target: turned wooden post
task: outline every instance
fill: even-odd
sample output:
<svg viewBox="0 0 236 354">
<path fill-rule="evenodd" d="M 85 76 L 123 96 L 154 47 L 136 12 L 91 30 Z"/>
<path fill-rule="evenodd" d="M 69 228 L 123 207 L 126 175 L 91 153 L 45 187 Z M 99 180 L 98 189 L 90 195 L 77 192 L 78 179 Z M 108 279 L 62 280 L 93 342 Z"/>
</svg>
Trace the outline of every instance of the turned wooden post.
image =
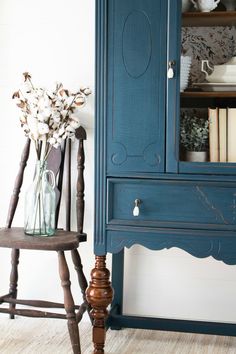
<svg viewBox="0 0 236 354">
<path fill-rule="evenodd" d="M 88 284 L 85 276 L 83 271 L 83 267 L 79 253 L 77 249 L 75 249 L 71 251 L 72 259 L 74 266 L 75 269 L 77 274 L 78 279 L 84 302 L 85 300 L 87 304 L 87 308 L 91 310 L 91 308 L 89 304 L 87 302 L 85 292 L 88 286 Z"/>
<path fill-rule="evenodd" d="M 84 201 L 84 168 L 85 160 L 84 145 L 83 141 L 87 139 L 86 132 L 85 130 L 81 125 L 76 131 L 75 135 L 78 140 L 79 138 L 79 145 L 77 159 L 77 168 L 78 172 L 77 185 L 77 198 L 76 202 L 77 218 L 77 228 L 79 233 L 81 234 L 83 233 L 84 213 L 85 202 Z"/>
<path fill-rule="evenodd" d="M 112 302 L 113 296 L 113 290 L 111 286 L 111 282 L 109 280 L 110 276 L 110 272 L 106 267 L 106 256 L 96 256 L 96 260 L 95 267 L 91 273 L 91 280 L 88 288 L 86 291 L 87 302 L 91 305 L 92 309 L 91 313 L 93 320 L 93 336 L 94 350 L 94 354 L 100 354 L 104 353 L 105 337 L 106 331 L 105 326 L 105 322 L 108 315 L 107 306 Z"/>
<path fill-rule="evenodd" d="M 8 212 L 6 224 L 6 228 L 10 228 L 15 214 L 16 209 L 19 199 L 19 195 L 21 190 L 25 168 L 28 160 L 30 149 L 30 139 L 27 139 L 21 157 L 20 165 L 18 173 L 16 178 L 15 181 L 13 192 L 10 202 Z"/>
<path fill-rule="evenodd" d="M 59 272 L 61 280 L 61 284 L 63 289 L 64 295 L 64 306 L 66 311 L 66 315 L 68 323 L 68 327 L 72 346 L 74 354 L 81 354 L 80 343 L 79 332 L 78 325 L 76 320 L 75 307 L 73 298 L 71 293 L 70 286 L 71 285 L 69 271 L 65 256 L 63 251 L 58 251 L 59 268 Z"/>
<path fill-rule="evenodd" d="M 11 294 L 10 296 L 14 299 L 18 298 L 17 297 L 17 290 L 18 276 L 18 272 L 19 256 L 20 252 L 19 249 L 12 249 L 11 256 L 11 265 L 12 265 L 10 277 L 10 282 L 9 293 Z M 14 310 L 16 305 L 14 303 L 10 303 L 9 308 L 10 310 Z M 14 319 L 14 314 L 11 314 L 9 315 L 10 319 Z"/>
</svg>

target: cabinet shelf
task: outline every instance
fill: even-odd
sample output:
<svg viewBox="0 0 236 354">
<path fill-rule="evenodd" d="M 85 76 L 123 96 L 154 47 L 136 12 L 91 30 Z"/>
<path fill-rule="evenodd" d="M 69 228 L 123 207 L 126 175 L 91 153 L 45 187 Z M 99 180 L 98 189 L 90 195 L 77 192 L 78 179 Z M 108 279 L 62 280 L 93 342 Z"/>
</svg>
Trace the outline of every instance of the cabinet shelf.
<svg viewBox="0 0 236 354">
<path fill-rule="evenodd" d="M 236 98 L 236 92 L 234 91 L 207 91 L 209 92 L 201 91 L 185 91 L 187 92 L 182 92 L 181 95 L 182 98 Z"/>
<path fill-rule="evenodd" d="M 236 11 L 217 11 L 213 12 L 187 12 L 182 15 L 182 26 L 185 27 L 198 27 L 225 26 L 231 26 L 236 25 Z"/>
<path fill-rule="evenodd" d="M 229 107 L 236 107 L 236 92 L 234 91 L 231 92 L 227 91 L 222 92 L 214 91 L 210 92 L 196 91 L 187 91 L 181 93 L 181 107 L 189 108 L 193 108 L 193 107 L 197 108 L 216 107 L 220 107 L 224 108 Z"/>
</svg>

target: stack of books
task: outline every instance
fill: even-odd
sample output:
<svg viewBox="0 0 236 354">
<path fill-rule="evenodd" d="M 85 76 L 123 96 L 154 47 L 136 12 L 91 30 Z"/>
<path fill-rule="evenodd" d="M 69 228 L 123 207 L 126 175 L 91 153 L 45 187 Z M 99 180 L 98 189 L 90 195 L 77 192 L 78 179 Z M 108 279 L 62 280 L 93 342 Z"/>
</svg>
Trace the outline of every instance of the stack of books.
<svg viewBox="0 0 236 354">
<path fill-rule="evenodd" d="M 236 162 L 236 108 L 208 108 L 209 128 L 209 152 L 210 162 Z"/>
</svg>

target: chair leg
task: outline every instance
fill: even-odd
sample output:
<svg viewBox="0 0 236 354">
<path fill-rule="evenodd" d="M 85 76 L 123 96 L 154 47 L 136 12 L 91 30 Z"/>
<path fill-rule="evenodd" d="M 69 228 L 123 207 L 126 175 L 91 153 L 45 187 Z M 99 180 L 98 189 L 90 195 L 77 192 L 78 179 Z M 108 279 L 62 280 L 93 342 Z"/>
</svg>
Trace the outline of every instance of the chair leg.
<svg viewBox="0 0 236 354">
<path fill-rule="evenodd" d="M 88 284 L 85 276 L 83 270 L 83 266 L 81 260 L 81 258 L 77 249 L 75 249 L 71 251 L 72 260 L 76 271 L 77 272 L 78 280 L 82 294 L 83 299 L 86 304 L 87 308 L 87 311 L 90 318 L 91 322 L 93 321 L 90 313 L 91 309 L 92 309 L 90 305 L 87 301 L 86 297 L 85 292 L 88 286 Z"/>
<path fill-rule="evenodd" d="M 64 308 L 65 306 L 66 315 L 68 323 L 68 328 L 73 351 L 74 354 L 81 354 L 80 344 L 79 331 L 78 325 L 76 320 L 76 316 L 74 306 L 74 301 L 71 293 L 70 286 L 71 284 L 69 271 L 64 252 L 62 251 L 58 251 L 59 271 L 60 276 L 61 280 L 61 284 L 63 289 L 64 295 Z"/>
<path fill-rule="evenodd" d="M 12 249 L 11 254 L 11 262 L 12 268 L 11 266 L 10 280 L 9 293 L 11 294 L 11 298 L 16 299 L 17 297 L 17 292 L 18 274 L 19 255 L 20 255 L 19 249 Z M 9 310 L 14 310 L 16 305 L 12 303 L 13 304 L 9 304 Z M 14 319 L 15 318 L 14 314 L 11 314 L 9 315 L 10 319 Z"/>
</svg>

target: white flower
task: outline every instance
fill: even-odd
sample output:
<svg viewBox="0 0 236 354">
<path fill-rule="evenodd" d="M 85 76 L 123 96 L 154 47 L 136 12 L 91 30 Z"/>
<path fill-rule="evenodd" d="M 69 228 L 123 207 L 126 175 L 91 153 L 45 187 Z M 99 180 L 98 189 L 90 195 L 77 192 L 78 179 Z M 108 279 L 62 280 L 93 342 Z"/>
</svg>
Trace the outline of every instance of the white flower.
<svg viewBox="0 0 236 354">
<path fill-rule="evenodd" d="M 15 98 L 14 98 L 16 105 L 20 105 L 21 103 L 21 99 L 17 97 Z"/>
<path fill-rule="evenodd" d="M 38 123 L 38 131 L 40 135 L 44 135 L 48 133 L 49 132 L 49 128 L 48 124 L 44 123 Z"/>
<path fill-rule="evenodd" d="M 48 90 L 47 89 L 46 94 L 51 100 L 55 98 L 55 93 L 52 91 Z"/>
<path fill-rule="evenodd" d="M 25 81 L 21 86 L 20 90 L 25 93 L 30 92 L 31 92 L 32 88 L 32 85 L 29 83 L 31 82 Z"/>
<path fill-rule="evenodd" d="M 53 145 L 54 148 L 57 148 L 61 145 L 57 142 L 54 144 Z"/>
<path fill-rule="evenodd" d="M 56 140 L 60 137 L 59 136 L 58 132 L 54 132 L 53 134 L 53 138 L 55 138 Z"/>
<path fill-rule="evenodd" d="M 84 105 L 86 101 L 86 96 L 90 94 L 91 90 L 87 87 L 83 87 L 77 93 L 71 93 L 68 89 L 64 88 L 61 83 L 57 83 L 56 86 L 47 90 L 40 87 L 35 87 L 31 81 L 31 75 L 27 72 L 23 74 L 24 78 L 24 82 L 20 90 L 16 91 L 12 97 L 21 112 L 20 122 L 25 135 L 36 142 L 35 147 L 36 145 L 37 154 L 41 159 L 45 158 L 49 150 L 49 146 L 57 147 L 61 145 L 62 141 L 67 138 L 74 139 L 75 135 L 75 129 L 79 128 L 80 122 L 79 117 L 73 114 L 76 110 Z M 46 144 L 40 153 L 38 140 L 44 140 Z"/>
<path fill-rule="evenodd" d="M 47 116 L 46 118 L 45 115 L 41 113 L 37 113 L 37 117 L 39 122 L 43 122 L 47 120 Z"/>
<path fill-rule="evenodd" d="M 84 94 L 87 95 L 88 95 L 92 93 L 91 89 L 87 88 L 84 90 Z"/>
<path fill-rule="evenodd" d="M 52 113 L 52 111 L 51 107 L 47 106 L 46 108 L 45 106 L 42 112 L 42 113 L 45 117 L 49 118 Z"/>
<path fill-rule="evenodd" d="M 54 145 L 55 144 L 57 140 L 53 137 L 52 137 L 48 139 L 48 141 L 50 145 Z"/>
<path fill-rule="evenodd" d="M 70 133 L 70 132 L 74 133 L 75 132 L 75 128 L 74 128 L 70 125 L 69 125 L 66 127 L 66 131 Z"/>
<path fill-rule="evenodd" d="M 23 124 L 27 123 L 27 118 L 25 116 L 21 116 L 20 118 L 20 122 Z"/>
<path fill-rule="evenodd" d="M 62 138 L 60 137 L 58 138 L 57 139 L 57 143 L 60 144 L 61 144 L 62 140 Z"/>
<path fill-rule="evenodd" d="M 70 122 L 70 126 L 75 129 L 77 129 L 80 125 L 81 124 L 77 121 L 73 120 Z"/>
<path fill-rule="evenodd" d="M 38 124 L 38 120 L 34 117 L 30 115 L 29 114 L 27 121 L 28 121 L 28 125 L 30 132 L 30 137 L 34 140 L 36 141 L 39 137 Z"/>
<path fill-rule="evenodd" d="M 80 91 L 84 93 L 86 96 L 91 94 L 92 93 L 91 89 L 85 86 L 82 86 L 80 89 Z"/>
<path fill-rule="evenodd" d="M 74 96 L 70 96 L 66 98 L 65 101 L 68 106 L 70 106 L 72 103 L 74 99 Z"/>
<path fill-rule="evenodd" d="M 81 95 L 82 96 L 78 96 L 75 100 L 75 105 L 80 106 L 80 107 L 84 105 L 85 103 L 85 97 Z"/>
<path fill-rule="evenodd" d="M 37 117 L 38 113 L 38 109 L 37 106 L 32 106 L 34 107 L 30 107 L 31 114 L 35 117 Z"/>
</svg>

